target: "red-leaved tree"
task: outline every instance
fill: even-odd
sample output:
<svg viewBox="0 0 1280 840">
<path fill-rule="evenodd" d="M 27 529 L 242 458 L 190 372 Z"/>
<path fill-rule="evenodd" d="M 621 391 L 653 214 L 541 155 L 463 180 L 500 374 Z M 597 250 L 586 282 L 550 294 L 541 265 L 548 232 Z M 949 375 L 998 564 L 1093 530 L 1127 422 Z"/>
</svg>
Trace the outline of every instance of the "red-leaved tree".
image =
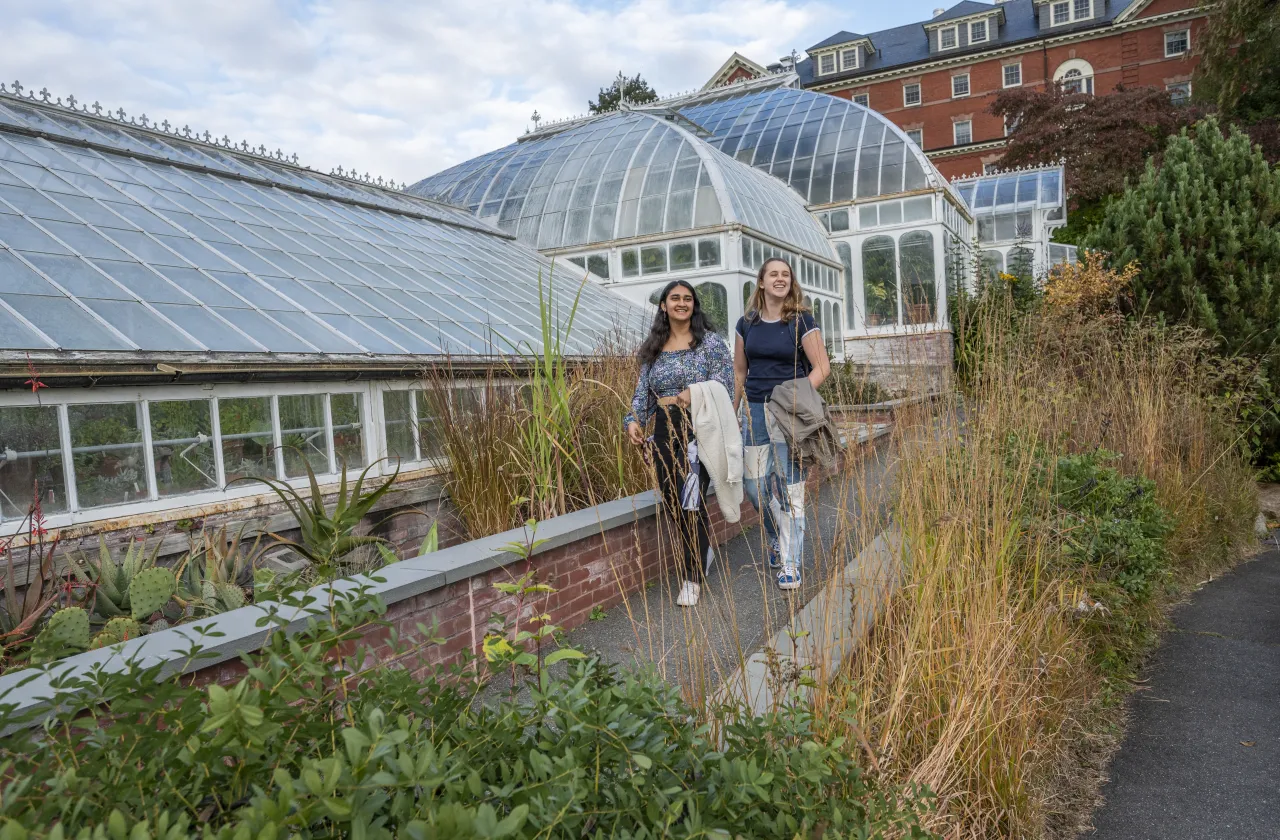
<svg viewBox="0 0 1280 840">
<path fill-rule="evenodd" d="M 1065 160 L 1067 190 L 1073 207 L 1092 205 L 1121 192 L 1127 179 L 1134 180 L 1142 173 L 1147 159 L 1160 154 L 1168 137 L 1202 116 L 1195 107 L 1173 103 L 1168 92 L 1151 88 L 1118 89 L 1110 94 L 1098 96 L 1068 92 L 1054 85 L 1047 90 L 1024 88 L 1002 91 L 992 102 L 989 112 L 1004 118 L 1010 129 L 1007 151 L 1000 164 L 1005 167 L 1045 164 Z"/>
</svg>

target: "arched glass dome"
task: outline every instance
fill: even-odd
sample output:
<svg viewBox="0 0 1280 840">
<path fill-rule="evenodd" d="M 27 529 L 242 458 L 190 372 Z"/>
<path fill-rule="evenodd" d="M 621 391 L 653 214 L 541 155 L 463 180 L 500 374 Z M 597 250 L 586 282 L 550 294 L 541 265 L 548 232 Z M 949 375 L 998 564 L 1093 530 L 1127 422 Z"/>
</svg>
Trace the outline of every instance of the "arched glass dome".
<svg viewBox="0 0 1280 840">
<path fill-rule="evenodd" d="M 811 206 L 934 188 L 945 188 L 947 183 L 920 149 L 899 128 L 877 112 L 841 98 L 805 90 L 776 88 L 749 92 L 731 92 L 717 98 L 701 98 L 679 108 L 679 113 L 711 134 L 707 142 L 726 154 L 786 182 Z"/>
<path fill-rule="evenodd" d="M 463 207 L 539 249 L 555 249 L 737 223 L 802 251 L 831 258 L 824 231 L 796 195 L 781 182 L 719 152 L 668 114 L 624 110 L 553 133 L 529 139 L 461 164 L 415 184 L 408 192 Z"/>
</svg>

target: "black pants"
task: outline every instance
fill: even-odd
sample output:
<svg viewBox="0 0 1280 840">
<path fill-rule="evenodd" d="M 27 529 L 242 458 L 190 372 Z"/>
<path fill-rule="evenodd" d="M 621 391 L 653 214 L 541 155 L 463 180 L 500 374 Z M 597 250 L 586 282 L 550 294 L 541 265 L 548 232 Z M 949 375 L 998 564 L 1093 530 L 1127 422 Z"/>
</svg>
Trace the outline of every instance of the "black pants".
<svg viewBox="0 0 1280 840">
<path fill-rule="evenodd" d="M 701 503 L 696 511 L 684 510 L 681 503 L 681 491 L 689 472 L 688 442 L 694 438 L 689 410 L 676 406 L 659 406 L 656 417 L 654 437 L 656 470 L 668 533 L 667 538 L 675 549 L 678 573 L 681 579 L 699 583 L 703 580 L 705 562 L 710 550 L 710 529 L 706 506 L 710 478 L 705 469 L 699 469 L 699 478 Z"/>
</svg>

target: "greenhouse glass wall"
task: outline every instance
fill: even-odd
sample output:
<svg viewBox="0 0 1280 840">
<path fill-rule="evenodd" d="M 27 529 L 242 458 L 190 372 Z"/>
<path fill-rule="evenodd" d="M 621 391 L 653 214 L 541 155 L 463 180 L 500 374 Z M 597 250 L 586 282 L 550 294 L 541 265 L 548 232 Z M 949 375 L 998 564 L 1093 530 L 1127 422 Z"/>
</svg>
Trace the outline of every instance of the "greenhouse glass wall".
<svg viewBox="0 0 1280 840">
<path fill-rule="evenodd" d="M 984 275 L 991 277 L 1004 273 L 1020 276 L 1041 277 L 1054 265 L 1076 261 L 1076 247 L 1051 242 L 1053 232 L 1067 223 L 1067 208 L 1063 167 L 1059 164 L 958 179 L 953 184 L 970 207 L 976 220 L 979 257 Z"/>
<path fill-rule="evenodd" d="M 973 229 L 969 207 L 904 133 L 878 113 L 846 100 L 789 87 L 792 77 L 782 75 L 546 127 L 506 147 L 416 183 L 409 192 L 460 206 L 550 255 L 568 259 L 594 279 L 638 302 L 646 301 L 672 277 L 689 277 L 730 325 L 740 315 L 761 263 L 777 253 L 792 259 L 806 296 L 836 355 L 871 362 L 906 346 L 898 339 L 915 334 L 937 334 L 937 352 L 946 353 L 946 295 L 969 258 Z"/>
<path fill-rule="evenodd" d="M 536 352 L 541 344 L 539 277 L 551 275 L 552 263 L 532 248 L 456 207 L 348 178 L 325 176 L 275 156 L 54 103 L 0 87 L 0 535 L 15 532 L 38 499 L 49 528 L 184 509 L 203 516 L 247 504 L 264 489 L 236 479 L 262 476 L 305 484 L 308 467 L 327 483 L 372 464 L 375 472 L 430 473 L 441 455 L 441 442 L 421 383 L 425 371 L 479 370 L 508 359 L 513 345 Z M 648 325 L 649 312 L 593 284 L 584 290 L 565 352 L 585 358 Z M 566 323 L 578 289 L 567 279 L 553 285 L 549 305 L 552 321 Z"/>
</svg>

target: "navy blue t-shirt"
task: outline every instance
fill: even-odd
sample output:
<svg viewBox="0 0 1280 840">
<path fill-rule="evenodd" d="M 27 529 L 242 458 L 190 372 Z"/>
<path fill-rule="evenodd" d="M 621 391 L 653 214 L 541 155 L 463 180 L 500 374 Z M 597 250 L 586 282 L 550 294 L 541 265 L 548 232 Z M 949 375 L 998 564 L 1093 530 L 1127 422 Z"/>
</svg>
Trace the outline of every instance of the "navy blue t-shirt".
<svg viewBox="0 0 1280 840">
<path fill-rule="evenodd" d="M 818 328 L 813 316 L 803 312 L 797 318 L 794 333 L 786 320 L 772 321 L 754 320 L 747 329 L 746 317 L 740 318 L 736 326 L 736 333 L 743 338 L 748 371 L 745 383 L 745 391 L 748 402 L 766 402 L 775 387 L 784 382 L 800 378 L 806 375 L 805 350 L 797 344 L 809 333 Z"/>
</svg>

